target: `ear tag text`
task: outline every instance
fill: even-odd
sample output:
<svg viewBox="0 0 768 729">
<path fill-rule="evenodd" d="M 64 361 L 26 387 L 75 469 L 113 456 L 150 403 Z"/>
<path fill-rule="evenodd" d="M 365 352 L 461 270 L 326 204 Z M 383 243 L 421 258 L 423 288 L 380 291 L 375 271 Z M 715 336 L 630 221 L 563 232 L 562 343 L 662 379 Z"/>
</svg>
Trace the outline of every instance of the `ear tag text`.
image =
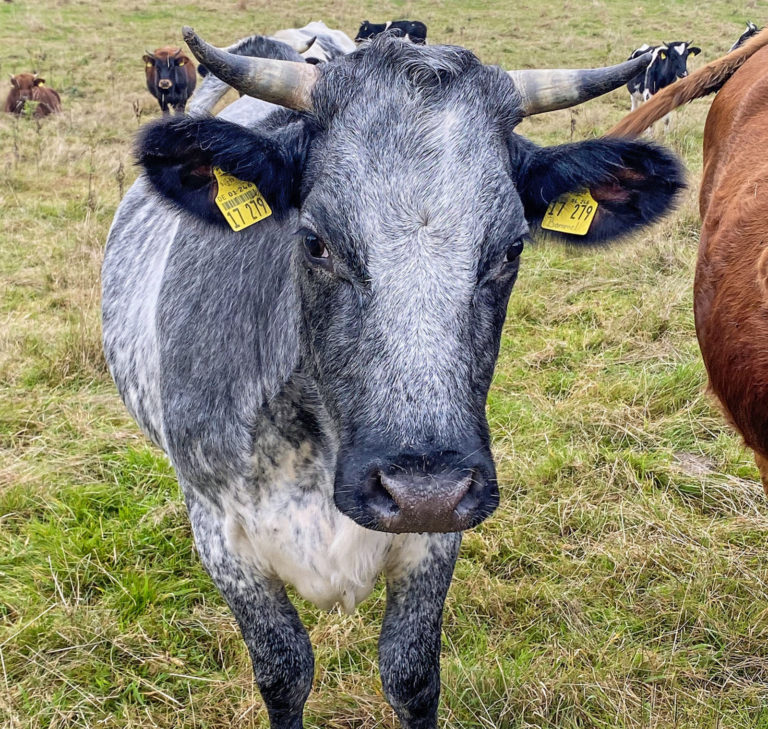
<svg viewBox="0 0 768 729">
<path fill-rule="evenodd" d="M 254 183 L 241 180 L 225 172 L 218 167 L 214 167 L 213 172 L 218 183 L 218 192 L 215 198 L 215 202 L 233 231 L 239 231 L 270 216 L 272 212 L 266 201 Z"/>
<path fill-rule="evenodd" d="M 567 193 L 561 196 L 550 204 L 540 226 L 545 229 L 576 235 L 586 235 L 596 214 L 598 204 L 587 190 L 574 193 Z"/>
</svg>

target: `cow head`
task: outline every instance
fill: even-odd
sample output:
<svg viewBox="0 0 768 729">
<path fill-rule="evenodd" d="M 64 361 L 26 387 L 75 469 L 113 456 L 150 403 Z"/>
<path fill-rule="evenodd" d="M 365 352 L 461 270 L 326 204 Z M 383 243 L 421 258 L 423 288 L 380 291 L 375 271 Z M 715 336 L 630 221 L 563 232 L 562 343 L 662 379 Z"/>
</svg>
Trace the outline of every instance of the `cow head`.
<svg viewBox="0 0 768 729">
<path fill-rule="evenodd" d="M 187 81 L 186 73 L 183 67 L 190 62 L 190 58 L 183 54 L 181 48 L 160 48 L 151 53 L 147 51 L 143 58 L 148 82 L 162 93 L 167 93 L 175 87 L 186 87 Z"/>
<path fill-rule="evenodd" d="M 45 83 L 45 79 L 41 78 L 36 73 L 23 73 L 15 75 L 10 75 L 10 85 L 17 90 L 19 101 L 29 101 L 33 99 L 33 92 L 36 87 L 40 87 Z"/>
<path fill-rule="evenodd" d="M 358 44 L 365 40 L 369 39 L 377 33 L 381 32 L 386 26 L 385 24 L 376 25 L 365 19 L 361 24 L 354 41 Z"/>
<path fill-rule="evenodd" d="M 668 209 L 682 184 L 679 165 L 671 154 L 647 142 L 604 139 L 541 149 L 514 131 L 524 115 L 569 105 L 599 92 L 585 74 L 513 73 L 483 65 L 467 49 L 416 45 L 386 36 L 322 67 L 228 56 L 188 34 L 188 42 L 203 63 L 237 89 L 301 110 L 255 132 L 217 119 L 177 119 L 147 127 L 139 143 L 139 159 L 159 193 L 211 224 L 222 227 L 224 219 L 210 202 L 215 192 L 214 165 L 257 184 L 275 215 L 243 232 L 243 246 L 259 238 L 259 225 L 281 226 L 283 241 L 293 241 L 293 276 L 300 310 L 301 370 L 312 384 L 338 440 L 334 497 L 339 509 L 363 526 L 388 531 L 459 531 L 478 524 L 497 507 L 498 493 L 485 407 L 510 293 L 517 277 L 525 241 L 544 216 L 550 204 L 565 193 L 589 189 L 599 207 L 587 235 L 567 239 L 581 245 L 598 244 L 647 224 Z M 619 86 L 648 60 L 623 63 L 620 72 L 600 70 L 600 93 Z"/>
<path fill-rule="evenodd" d="M 687 66 L 687 62 L 689 55 L 698 55 L 701 51 L 700 47 L 691 46 L 690 42 L 680 42 L 666 43 L 657 49 L 659 62 L 660 60 L 663 71 L 664 81 L 663 85 L 667 85 L 676 79 L 688 76 Z"/>
</svg>

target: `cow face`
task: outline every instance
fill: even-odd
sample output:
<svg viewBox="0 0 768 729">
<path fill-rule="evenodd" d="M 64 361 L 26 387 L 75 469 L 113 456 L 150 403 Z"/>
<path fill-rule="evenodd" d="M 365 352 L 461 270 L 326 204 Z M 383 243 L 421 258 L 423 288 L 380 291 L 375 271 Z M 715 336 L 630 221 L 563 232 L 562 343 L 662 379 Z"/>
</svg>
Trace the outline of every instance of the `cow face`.
<svg viewBox="0 0 768 729">
<path fill-rule="evenodd" d="M 168 93 L 179 86 L 186 87 L 186 73 L 183 67 L 190 61 L 179 49 L 159 50 L 152 54 L 148 53 L 143 56 L 148 85 L 155 88 L 159 93 Z"/>
<path fill-rule="evenodd" d="M 566 192 L 589 188 L 600 206 L 588 234 L 571 242 L 594 244 L 648 222 L 667 209 L 682 180 L 674 157 L 648 143 L 601 139 L 541 150 L 513 131 L 521 116 L 519 95 L 509 77 L 498 68 L 484 66 L 465 49 L 414 46 L 385 36 L 351 56 L 328 63 L 313 92 L 314 114 L 290 114 L 272 131 L 253 132 L 218 120 L 178 120 L 148 127 L 140 143 L 140 160 L 159 192 L 208 221 L 212 245 L 224 220 L 209 202 L 215 192 L 209 169 L 214 164 L 256 183 L 282 221 L 282 237 L 294 245 L 292 268 L 300 320 L 301 368 L 323 406 L 338 443 L 334 495 L 337 508 L 365 527 L 389 531 L 457 531 L 476 525 L 491 513 L 499 501 L 485 408 L 510 292 L 517 277 L 525 239 L 553 201 Z M 243 234 L 243 243 L 264 234 L 256 224 Z"/>
<path fill-rule="evenodd" d="M 676 42 L 672 43 L 666 43 L 658 49 L 659 57 L 663 70 L 665 86 L 679 78 L 683 78 L 688 75 L 687 66 L 687 62 L 689 55 L 698 55 L 702 49 L 690 45 L 690 42 Z"/>
<path fill-rule="evenodd" d="M 19 101 L 32 101 L 34 89 L 43 85 L 46 79 L 38 77 L 36 73 L 22 73 L 10 77 L 11 86 L 17 90 Z"/>
<path fill-rule="evenodd" d="M 357 34 L 354 40 L 357 44 L 371 38 L 378 33 L 381 33 L 386 28 L 386 24 L 374 24 L 367 20 L 364 20 L 361 24 Z"/>
</svg>

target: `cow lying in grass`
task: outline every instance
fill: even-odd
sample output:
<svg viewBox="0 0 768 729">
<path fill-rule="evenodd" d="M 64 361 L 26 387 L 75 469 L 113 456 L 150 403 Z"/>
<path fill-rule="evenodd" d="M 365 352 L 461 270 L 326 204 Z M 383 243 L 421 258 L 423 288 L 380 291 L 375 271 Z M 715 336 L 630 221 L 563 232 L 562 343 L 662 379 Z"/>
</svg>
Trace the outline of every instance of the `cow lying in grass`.
<svg viewBox="0 0 768 729">
<path fill-rule="evenodd" d="M 45 86 L 45 80 L 36 73 L 23 73 L 10 76 L 11 89 L 5 101 L 4 111 L 11 114 L 23 115 L 28 104 L 35 108 L 31 115 L 35 118 L 40 118 L 62 111 L 60 95 L 55 90 Z"/>
</svg>

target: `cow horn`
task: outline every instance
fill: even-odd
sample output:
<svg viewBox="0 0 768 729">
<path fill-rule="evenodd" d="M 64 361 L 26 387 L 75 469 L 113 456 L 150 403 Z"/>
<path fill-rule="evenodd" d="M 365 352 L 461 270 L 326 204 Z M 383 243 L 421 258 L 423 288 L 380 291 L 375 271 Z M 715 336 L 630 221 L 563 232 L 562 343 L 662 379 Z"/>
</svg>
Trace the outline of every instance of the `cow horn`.
<svg viewBox="0 0 768 729">
<path fill-rule="evenodd" d="M 317 39 L 318 37 L 314 36 L 309 39 L 305 41 L 299 42 L 294 44 L 288 43 L 298 54 L 302 54 L 306 52 L 310 49 Z"/>
<path fill-rule="evenodd" d="M 297 110 L 307 111 L 312 109 L 311 91 L 319 75 L 318 69 L 312 64 L 235 55 L 206 43 L 189 27 L 183 27 L 182 32 L 185 41 L 196 58 L 202 63 L 216 76 L 241 93 L 289 108 Z"/>
<path fill-rule="evenodd" d="M 614 66 L 592 69 L 515 70 L 508 73 L 521 95 L 524 117 L 546 112 L 571 107 L 611 91 L 626 83 L 639 73 L 643 72 L 651 60 L 651 53 L 646 53 L 638 57 Z"/>
</svg>

